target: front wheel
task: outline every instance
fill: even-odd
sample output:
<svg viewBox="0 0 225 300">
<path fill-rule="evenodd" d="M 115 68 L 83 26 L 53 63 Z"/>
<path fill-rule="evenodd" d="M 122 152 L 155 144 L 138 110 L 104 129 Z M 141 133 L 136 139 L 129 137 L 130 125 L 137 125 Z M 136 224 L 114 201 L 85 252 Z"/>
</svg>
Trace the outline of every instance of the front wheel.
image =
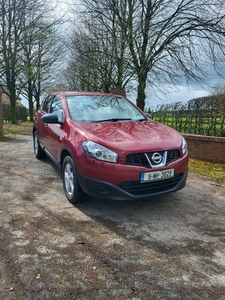
<svg viewBox="0 0 225 300">
<path fill-rule="evenodd" d="M 41 149 L 39 141 L 38 136 L 36 129 L 33 134 L 33 139 L 34 153 L 36 158 L 40 159 L 45 157 L 46 155 L 42 148 Z"/>
<path fill-rule="evenodd" d="M 70 203 L 74 204 L 83 201 L 85 198 L 85 194 L 82 190 L 79 184 L 77 176 L 76 168 L 73 160 L 70 156 L 66 156 L 63 162 L 62 169 L 62 174 L 64 191 L 66 196 Z"/>
</svg>

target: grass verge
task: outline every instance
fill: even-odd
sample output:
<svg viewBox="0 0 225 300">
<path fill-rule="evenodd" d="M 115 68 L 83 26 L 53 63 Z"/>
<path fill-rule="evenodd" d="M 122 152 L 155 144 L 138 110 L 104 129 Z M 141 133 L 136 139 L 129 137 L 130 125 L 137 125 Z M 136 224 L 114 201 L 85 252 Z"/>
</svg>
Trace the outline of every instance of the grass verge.
<svg viewBox="0 0 225 300">
<path fill-rule="evenodd" d="M 218 182 L 225 182 L 225 164 L 219 163 L 208 162 L 206 161 L 195 159 L 190 158 L 189 161 L 189 171 L 192 172 L 197 175 L 204 178 L 208 178 L 214 180 Z"/>
<path fill-rule="evenodd" d="M 5 141 L 7 138 L 16 136 L 17 135 L 30 135 L 32 134 L 32 130 L 33 124 L 32 122 L 20 122 L 22 123 L 15 124 L 7 123 L 3 124 L 3 137 L 0 137 L 0 141 Z"/>
</svg>

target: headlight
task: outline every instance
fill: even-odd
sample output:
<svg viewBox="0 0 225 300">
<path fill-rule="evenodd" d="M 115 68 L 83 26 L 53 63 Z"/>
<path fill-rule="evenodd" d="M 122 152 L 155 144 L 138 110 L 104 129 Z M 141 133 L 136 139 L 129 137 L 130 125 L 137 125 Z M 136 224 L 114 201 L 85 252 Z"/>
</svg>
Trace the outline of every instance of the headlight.
<svg viewBox="0 0 225 300">
<path fill-rule="evenodd" d="M 94 142 L 89 140 L 82 143 L 84 149 L 89 156 L 94 158 L 100 160 L 108 162 L 117 163 L 118 161 L 118 154 L 105 147 L 98 144 Z"/>
<path fill-rule="evenodd" d="M 187 145 L 186 141 L 182 136 L 182 151 L 184 155 L 187 151 Z"/>
</svg>

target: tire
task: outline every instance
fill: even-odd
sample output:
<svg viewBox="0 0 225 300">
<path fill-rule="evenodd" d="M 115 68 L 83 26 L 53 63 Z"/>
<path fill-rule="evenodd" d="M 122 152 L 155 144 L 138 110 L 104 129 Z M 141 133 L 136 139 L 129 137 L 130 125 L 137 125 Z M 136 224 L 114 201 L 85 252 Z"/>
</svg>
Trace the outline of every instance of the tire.
<svg viewBox="0 0 225 300">
<path fill-rule="evenodd" d="M 71 204 L 73 204 L 84 201 L 86 197 L 86 195 L 81 188 L 78 181 L 77 173 L 75 165 L 73 160 L 70 156 L 66 156 L 63 162 L 62 169 L 62 175 L 64 191 L 67 198 Z"/>
<path fill-rule="evenodd" d="M 46 157 L 46 154 L 40 146 L 40 144 L 38 138 L 37 131 L 34 131 L 33 135 L 33 139 L 34 153 L 36 158 L 39 159 Z"/>
</svg>

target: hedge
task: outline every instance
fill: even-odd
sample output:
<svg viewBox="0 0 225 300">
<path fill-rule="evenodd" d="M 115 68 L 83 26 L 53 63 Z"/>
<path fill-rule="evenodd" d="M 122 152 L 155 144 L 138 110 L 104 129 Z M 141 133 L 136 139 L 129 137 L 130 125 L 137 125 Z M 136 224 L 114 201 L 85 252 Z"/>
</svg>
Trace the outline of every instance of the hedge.
<svg viewBox="0 0 225 300">
<path fill-rule="evenodd" d="M 27 121 L 27 109 L 23 105 L 17 104 L 16 107 L 16 120 L 19 122 L 23 121 Z M 3 123 L 9 123 L 11 121 L 11 117 L 10 104 L 6 103 L 2 103 L 2 115 Z"/>
</svg>

